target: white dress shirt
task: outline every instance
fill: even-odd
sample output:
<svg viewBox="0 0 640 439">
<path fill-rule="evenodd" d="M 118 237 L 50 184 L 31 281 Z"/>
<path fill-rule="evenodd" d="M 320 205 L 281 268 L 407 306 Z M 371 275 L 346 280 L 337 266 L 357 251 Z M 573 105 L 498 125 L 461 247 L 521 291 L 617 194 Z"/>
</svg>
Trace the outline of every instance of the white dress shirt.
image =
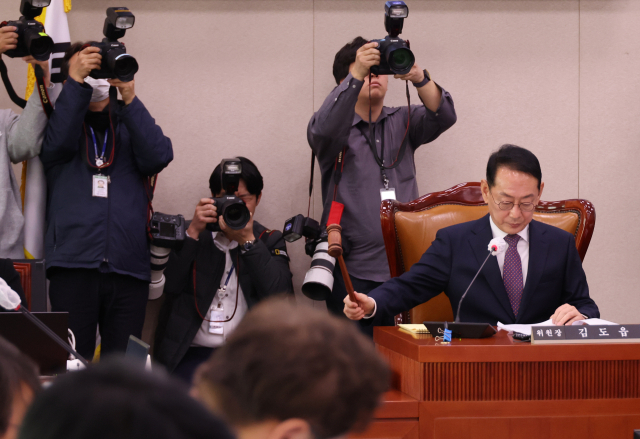
<svg viewBox="0 0 640 439">
<path fill-rule="evenodd" d="M 191 346 L 210 347 L 217 347 L 221 346 L 229 335 L 233 332 L 248 310 L 248 306 L 237 277 L 237 271 L 235 268 L 229 278 L 224 294 L 220 297 L 221 293 L 218 291 L 214 298 L 202 324 L 192 342 Z M 233 265 L 230 250 L 238 246 L 237 241 L 230 241 L 223 233 L 217 232 L 212 232 L 213 240 L 217 248 L 225 253 L 226 258 L 225 265 L 225 269 L 221 279 L 220 288 L 224 285 L 226 280 Z M 223 329 L 223 334 L 214 334 L 209 331 L 211 316 L 212 311 L 217 308 L 220 302 L 222 305 L 224 320 L 228 319 L 233 314 L 236 303 L 236 294 L 238 294 L 237 308 L 234 318 L 228 322 L 222 323 Z"/>
<path fill-rule="evenodd" d="M 517 244 L 517 250 L 520 256 L 521 260 L 523 275 L 523 288 L 526 282 L 528 272 L 529 252 L 529 224 L 528 224 L 523 230 L 518 233 L 520 237 Z M 503 238 L 508 235 L 508 234 L 497 227 L 490 216 L 490 222 L 493 238 Z M 497 255 L 497 260 L 502 277 L 503 275 L 503 269 L 506 251 Z"/>
</svg>

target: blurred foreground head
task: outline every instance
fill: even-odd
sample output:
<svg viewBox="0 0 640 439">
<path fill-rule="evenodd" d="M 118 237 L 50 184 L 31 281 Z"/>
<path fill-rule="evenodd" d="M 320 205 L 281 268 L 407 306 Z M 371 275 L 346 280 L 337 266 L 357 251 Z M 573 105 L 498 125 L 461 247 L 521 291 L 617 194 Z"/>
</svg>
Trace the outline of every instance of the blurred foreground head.
<svg viewBox="0 0 640 439">
<path fill-rule="evenodd" d="M 198 402 L 191 398 L 184 387 L 163 373 L 147 372 L 138 364 L 115 358 L 106 360 L 81 371 L 69 373 L 59 378 L 34 401 L 23 422 L 19 438 L 24 439 L 144 439 L 148 438 L 161 439 L 177 438 L 186 439 L 229 439 L 233 437 L 223 423 L 215 417 Z"/>
<path fill-rule="evenodd" d="M 34 396 L 40 390 L 40 382 L 38 376 L 38 369 L 35 363 L 4 338 L 0 337 L 0 439 L 13 439 L 17 437 L 18 430 L 26 411 Z"/>
<path fill-rule="evenodd" d="M 222 347 L 197 370 L 193 393 L 232 426 L 240 439 L 314 438 L 319 439 L 336 437 L 366 427 L 384 391 L 388 388 L 390 376 L 387 364 L 376 351 L 370 339 L 364 336 L 353 323 L 305 306 L 296 306 L 282 299 L 262 301 L 250 311 Z"/>
</svg>

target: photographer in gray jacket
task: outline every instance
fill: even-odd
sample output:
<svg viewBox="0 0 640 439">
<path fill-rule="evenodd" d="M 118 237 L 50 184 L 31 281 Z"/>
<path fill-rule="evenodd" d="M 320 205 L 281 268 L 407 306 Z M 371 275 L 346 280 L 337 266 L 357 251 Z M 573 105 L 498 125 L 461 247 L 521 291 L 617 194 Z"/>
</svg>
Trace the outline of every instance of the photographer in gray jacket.
<svg viewBox="0 0 640 439">
<path fill-rule="evenodd" d="M 12 167 L 12 163 L 17 163 L 37 156 L 40 152 L 45 129 L 47 124 L 47 118 L 45 114 L 37 92 L 33 92 L 21 116 L 8 109 L 0 109 L 0 225 L 0 258 L 6 258 L 19 259 L 24 258 L 24 220 L 19 186 Z M 0 54 L 17 47 L 18 34 L 15 32 L 16 28 L 12 26 L 0 27 Z M 25 62 L 39 64 L 44 71 L 45 81 L 48 85 L 49 72 L 48 61 L 37 62 L 31 57 L 24 57 Z"/>
</svg>

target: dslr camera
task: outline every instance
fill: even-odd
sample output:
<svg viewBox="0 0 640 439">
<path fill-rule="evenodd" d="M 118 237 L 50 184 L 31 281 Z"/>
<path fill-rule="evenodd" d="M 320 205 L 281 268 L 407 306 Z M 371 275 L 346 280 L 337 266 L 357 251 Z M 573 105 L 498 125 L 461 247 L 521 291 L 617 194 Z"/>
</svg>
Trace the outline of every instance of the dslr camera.
<svg viewBox="0 0 640 439">
<path fill-rule="evenodd" d="M 305 217 L 301 214 L 299 214 L 286 220 L 283 229 L 283 238 L 288 242 L 294 242 L 304 236 L 306 240 L 305 250 L 308 255 L 312 256 L 315 250 L 316 242 L 320 236 L 321 230 L 319 223 L 310 217 Z"/>
<path fill-rule="evenodd" d="M 165 283 L 164 271 L 168 262 L 171 249 L 177 249 L 181 247 L 184 241 L 186 235 L 185 230 L 185 221 L 183 215 L 170 215 L 155 211 L 149 223 L 149 231 L 152 241 L 150 248 L 151 274 L 151 281 L 149 285 L 149 300 L 154 300 L 158 298 L 162 295 Z"/>
<path fill-rule="evenodd" d="M 404 18 L 408 17 L 408 6 L 402 1 L 387 1 L 385 4 L 385 28 L 388 34 L 385 38 L 377 40 L 370 40 L 373 42 L 377 42 L 380 53 L 380 63 L 371 67 L 371 73 L 377 75 L 382 75 L 397 74 L 401 75 L 409 73 L 415 62 L 415 58 L 409 47 L 409 42 L 401 39 L 397 36 L 402 32 Z"/>
<path fill-rule="evenodd" d="M 103 32 L 105 38 L 100 42 L 91 42 L 86 45 L 99 48 L 102 58 L 100 70 L 92 70 L 89 76 L 96 79 L 118 79 L 124 82 L 128 82 L 132 80 L 139 67 L 137 62 L 134 57 L 127 53 L 124 43 L 119 42 L 118 39 L 124 37 L 126 30 L 132 28 L 135 21 L 135 17 L 127 7 L 111 7 L 106 10 L 107 16 L 104 23 Z"/>
<path fill-rule="evenodd" d="M 245 203 L 240 198 L 235 196 L 235 192 L 237 191 L 242 171 L 242 165 L 240 159 L 235 158 L 223 159 L 221 163 L 221 188 L 225 191 L 225 195 L 218 197 L 212 199 L 217 209 L 218 218 L 222 217 L 229 228 L 236 230 L 240 230 L 244 228 L 251 219 L 251 215 Z M 220 231 L 219 221 L 207 224 L 206 229 L 210 231 Z"/>
<path fill-rule="evenodd" d="M 22 57 L 31 55 L 38 61 L 43 61 L 48 60 L 54 45 L 53 40 L 45 33 L 44 26 L 34 18 L 41 15 L 43 8 L 49 6 L 51 0 L 22 0 L 20 6 L 20 11 L 22 15 L 19 20 L 0 23 L 0 27 L 9 26 L 13 26 L 17 28 L 18 39 L 17 48 L 4 52 L 10 58 Z"/>
</svg>

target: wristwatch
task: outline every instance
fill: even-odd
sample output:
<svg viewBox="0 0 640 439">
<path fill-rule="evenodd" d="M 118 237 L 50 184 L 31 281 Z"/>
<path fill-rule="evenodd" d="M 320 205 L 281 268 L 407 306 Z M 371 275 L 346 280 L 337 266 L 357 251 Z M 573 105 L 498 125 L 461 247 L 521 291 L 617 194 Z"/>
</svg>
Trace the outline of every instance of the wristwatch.
<svg viewBox="0 0 640 439">
<path fill-rule="evenodd" d="M 249 251 L 254 245 L 256 241 L 256 239 L 253 240 L 244 242 L 243 247 L 242 245 L 244 251 Z"/>
<path fill-rule="evenodd" d="M 424 76 L 424 80 L 418 83 L 413 83 L 414 87 L 419 88 L 425 85 L 429 82 L 431 81 L 430 75 L 426 68 L 423 70 Z"/>
</svg>

